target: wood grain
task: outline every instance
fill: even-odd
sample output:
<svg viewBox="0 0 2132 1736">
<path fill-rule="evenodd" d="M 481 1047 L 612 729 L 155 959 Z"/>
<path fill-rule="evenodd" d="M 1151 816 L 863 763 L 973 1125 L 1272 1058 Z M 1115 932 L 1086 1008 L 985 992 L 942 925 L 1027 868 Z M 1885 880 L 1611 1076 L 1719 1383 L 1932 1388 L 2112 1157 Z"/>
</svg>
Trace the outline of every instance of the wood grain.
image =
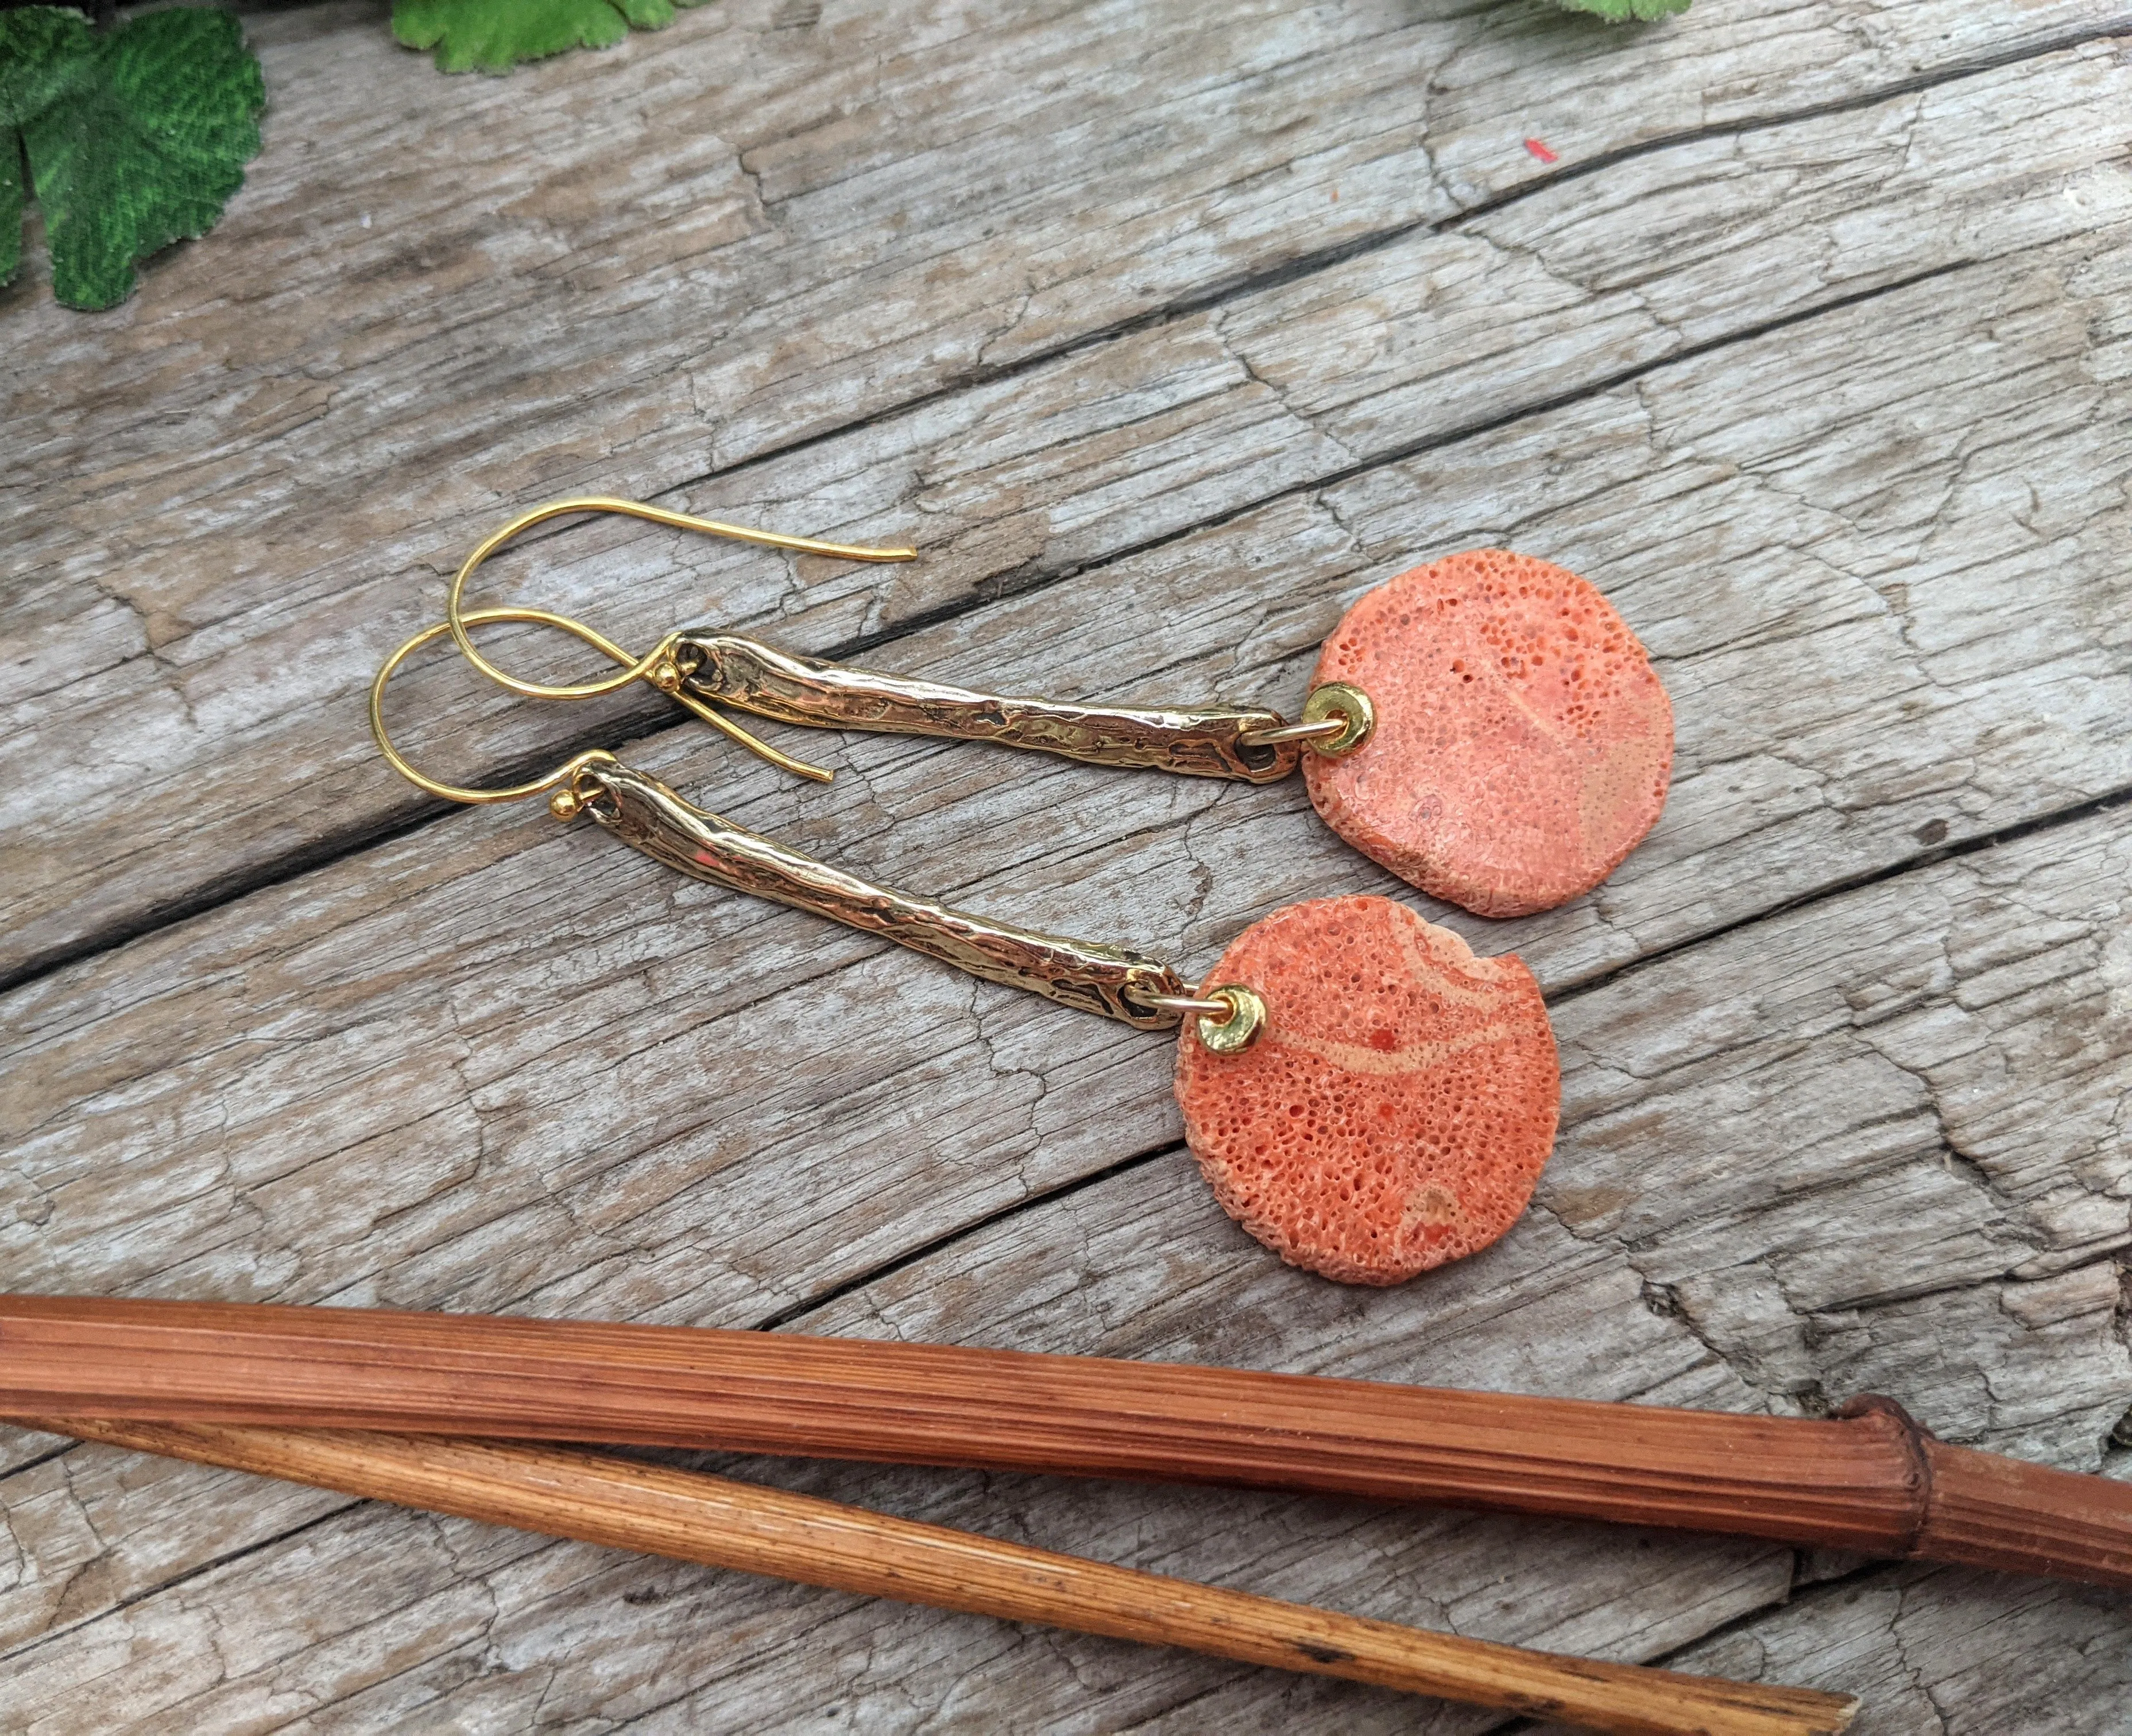
<svg viewBox="0 0 2132 1736">
<path fill-rule="evenodd" d="M 1031 1006 L 800 918 L 690 887 L 596 838 L 559 832 L 542 816 L 462 815 L 10 996 L 17 1087 L 1 1106 L 25 1211 L 0 1239 L 22 1288 L 197 1286 L 233 1299 L 343 1300 L 749 1323 L 800 1305 L 935 1237 L 1175 1137 L 1163 1048 Z M 1273 659 L 1316 632 L 1261 597 L 1312 554 L 1352 587 L 1382 568 L 1358 564 L 1352 535 L 1430 546 L 1428 520 L 1462 489 L 1467 511 L 1529 488 L 1530 521 L 1599 549 L 1673 501 L 1706 562 L 1663 544 L 1621 561 L 1618 600 L 1666 651 L 1683 721 L 1682 775 L 1660 827 L 1606 888 L 1560 913 L 1496 928 L 1453 918 L 1486 951 L 1514 945 L 1556 990 L 1848 873 L 2013 814 L 1975 758 L 2007 751 L 2054 803 L 2113 774 L 2077 730 L 1988 722 L 1987 694 L 2031 718 L 2044 703 L 2106 708 L 2084 618 L 2110 525 L 2017 563 L 1972 561 L 1974 543 L 1898 525 L 1886 549 L 1858 544 L 1873 506 L 1832 495 L 1827 566 L 1784 552 L 1802 515 L 1795 494 L 1741 476 L 1738 449 L 1676 464 L 1645 439 L 1658 376 L 1641 386 L 1500 434 L 1487 462 L 1360 481 L 1330 509 L 1282 506 L 1110 577 L 1135 607 L 1091 617 L 1050 612 L 1063 587 L 1011 605 L 1026 633 L 1092 621 L 1077 646 L 1179 674 Z M 893 741 L 855 740 L 839 786 L 797 792 L 735 764 L 690 724 L 631 754 L 745 824 L 881 879 L 1035 926 L 1121 940 L 1197 970 L 1265 909 L 1327 891 L 1390 886 L 1320 828 L 1295 789 L 1227 789 Z M 1933 378 L 1961 357 L 2016 405 L 2056 372 L 2048 359 L 1986 341 L 1926 285 L 1760 343 L 1771 404 L 1798 400 L 1793 373 L 1884 402 L 1886 431 L 1931 420 L 1952 439 L 1984 386 L 1937 392 Z M 2067 631 L 1989 633 L 1960 650 L 1976 676 L 1918 663 L 1887 602 L 1837 560 L 1873 572 L 1923 535 L 1947 564 L 1896 580 L 1950 641 L 1981 630 L 1959 599 L 2003 570 L 2017 575 L 2009 610 L 2059 574 Z M 1700 625 L 1722 539 L 1757 540 L 1726 596 L 1743 601 L 1734 644 Z M 1042 651 L 1009 659 L 961 622 L 939 628 L 948 676 L 988 664 L 1018 685 Z M 1794 468 L 1831 429 L 1770 410 L 1766 463 Z M 2061 1181 L 2067 1206 L 2123 1230 L 2125 1206 L 2109 1181 Z M 2018 322 L 2041 266 L 2016 262 L 1991 319 Z M 1684 364 L 1680 402 L 1702 403 L 1726 376 L 1712 357 Z M 2088 429 L 2091 388 L 2068 385 L 2067 424 Z M 1951 1212 L 1974 1224 L 1989 1202 L 1950 1187 Z M 1899 673 L 1886 690 L 1845 677 L 1855 667 Z M 1804 741 L 1841 765 L 1832 779 L 1799 754 Z M 2048 443 L 2003 462 L 2075 460 Z M 2006 487 L 1976 484 L 1995 516 Z M 1965 1273 L 1994 1258 L 1972 1240 Z"/>
<path fill-rule="evenodd" d="M 278 1705 L 283 1715 L 433 1728 L 526 1719 L 542 1699 L 562 1717 L 805 1724 L 839 1715 L 895 1728 L 910 1722 L 929 1671 L 956 1671 L 955 1720 L 1126 1723 L 1241 1681 L 1277 1704 L 1288 1691 L 1276 1674 L 1102 1641 L 933 1614 L 531 1538 L 482 1525 L 318 1496 L 307 1523 L 292 1509 L 304 1492 L 89 1446 L 2 1482 L 12 1523 L 39 1541 L 39 1563 L 151 1594 L 95 1619 L 78 1605 L 44 1644 L 12 1644 L 3 1694 L 12 1718 L 56 1721 L 70 1690 L 105 1705 L 123 1670 L 133 1715 L 213 1724 Z M 1124 1484 L 1067 1484 L 873 1467 L 848 1484 L 783 1461 L 751 1461 L 747 1476 L 1073 1552 L 1134 1560 L 1145 1570 L 1295 1595 L 1314 1582 L 1323 1602 L 1391 1619 L 1395 1609 L 1452 1631 L 1526 1629 L 1554 1651 L 1616 1647 L 1619 1633 L 1689 1637 L 1717 1612 L 1745 1614 L 1783 1591 L 1789 1556 L 1767 1547 L 1565 1527 L 1551 1537 L 1548 1571 L 1523 1572 L 1520 1523 L 1409 1515 L 1381 1531 L 1352 1512 L 1334 1533 L 1328 1503 L 1208 1493 L 1177 1549 L 1146 1550 L 1146 1520 Z M 1305 1702 L 1386 1729 L 1477 1729 L 1495 1719 L 1366 1688 L 1295 1683 Z M 26 1579 L 7 1599 L 12 1623 L 60 1587 Z M 1698 1614 L 1646 1627 L 1654 1600 L 1690 1592 Z M 255 1499 L 278 1496 L 282 1518 L 262 1536 L 250 1530 Z M 84 1504 L 109 1529 L 102 1544 L 78 1527 Z M 205 1553 L 172 1581 L 172 1554 L 196 1545 Z"/>
<path fill-rule="evenodd" d="M 3 296 L 0 679 L 19 775 L 0 796 L 7 968 L 81 958 L 0 1003 L 0 1278 L 13 1288 L 565 1313 L 958 1341 L 1786 1413 L 1885 1390 L 1947 1439 L 2073 1469 L 2128 1469 L 2124 1101 L 2126 733 L 2123 14 L 2103 4 L 1710 7 L 1627 32 L 1529 7 L 836 7 L 743 0 L 503 81 L 445 80 L 388 48 L 372 3 L 256 14 L 275 98 L 268 150 L 217 234 L 151 266 L 139 300 L 94 322 L 46 305 L 37 266 Z M 1423 555 L 1507 541 L 1587 571 L 1658 653 L 1681 719 L 1681 777 L 1661 829 L 1594 899 L 1472 938 L 1525 952 L 1554 996 L 1573 1101 L 1539 1211 L 1481 1261 L 1361 1307 L 1270 1264 L 1209 1204 L 1174 1139 L 1163 1048 L 872 952 L 794 917 L 664 883 L 528 818 L 425 818 L 363 745 L 359 687 L 480 531 L 516 506 L 582 486 L 651 494 L 804 530 L 915 537 L 914 583 L 574 530 L 499 571 L 497 590 L 577 606 L 625 639 L 711 615 L 910 673 L 1092 698 L 1294 702 L 1316 642 L 1356 591 Z M 180 1728 L 1479 1729 L 1482 1715 L 1328 1683 L 765 1586 L 7 1431 L 0 1435 L 0 1723 L 48 1732 Z M 1385 1514 L 1328 1499 L 760 1461 L 750 1475 L 1065 1550 L 1553 1650 L 1650 1660 L 1719 1629 L 1730 1664 L 1866 1694 L 1867 1731 L 2113 1730 L 2129 1636 L 2108 1598 L 1558 1521 Z M 748 824 L 914 889 L 1206 963 L 1245 922 L 1297 896 L 1388 887 L 1282 792 L 1210 791 L 853 741 L 832 791 L 781 792 L 686 729 L 636 751 Z M 665 725 L 649 703 L 595 717 L 500 707 L 440 666 L 406 691 L 414 739 L 468 775 Z"/>
<path fill-rule="evenodd" d="M 541 94 L 535 183 L 498 156 L 502 89 L 432 105 L 435 75 L 361 22 L 292 41 L 268 72 L 321 132 L 308 151 L 266 156 L 219 236 L 218 270 L 272 288 L 185 323 L 199 365 L 171 369 L 125 324 L 39 347 L 58 310 L 27 305 L 9 378 L 11 421 L 57 394 L 70 405 L 21 463 L 7 593 L 23 645 L 9 746 L 67 768 L 8 803 L 7 966 L 28 970 L 334 854 L 422 812 L 345 722 L 377 661 L 435 609 L 438 580 L 509 507 L 574 491 L 651 495 L 789 529 L 920 543 L 929 559 L 895 579 L 601 530 L 542 546 L 543 592 L 641 635 L 705 609 L 811 651 L 850 645 L 1088 566 L 1817 305 L 2103 224 L 2122 212 L 2123 74 L 2103 41 L 1962 76 L 1970 22 L 1945 3 L 1856 19 L 1810 7 L 1760 45 L 1744 19 L 1655 32 L 1627 91 L 1587 110 L 1628 45 L 1544 16 L 1246 13 L 1197 23 L 1069 98 L 1057 70 L 1117 22 L 1101 7 L 1040 26 L 958 13 L 944 63 L 888 16 L 890 73 L 841 71 L 867 25 L 799 40 L 737 6 L 602 60 L 528 70 L 511 89 Z M 1573 65 L 1591 158 L 1630 149 L 1606 223 L 1559 221 L 1590 202 L 1578 174 L 1548 200 L 1540 167 L 1497 118 Z M 414 684 L 406 703 L 435 712 L 476 773 L 542 753 L 589 721 Z M 1652 127 L 1668 96 L 1724 110 L 1725 60 L 1747 54 L 1763 100 L 1796 84 L 1851 110 L 1764 132 Z M 1030 257 L 1107 261 L 1083 314 L 1024 348 L 993 342 L 1026 298 Z M 864 78 L 870 104 L 945 103 L 938 129 L 887 129 L 896 167 L 852 164 L 847 80 Z M 1761 233 L 1736 290 L 1713 299 L 1710 243 L 1683 248 L 1679 230 L 1712 180 L 1723 185 L 1727 230 Z M 973 169 L 1003 123 L 1072 172 L 1032 192 L 1028 163 Z M 1342 113 L 1370 142 L 1326 146 L 1295 183 L 1290 135 Z M 2110 14 L 2034 8 L 1995 51 L 2069 30 L 2104 32 Z M 679 70 L 691 53 L 755 68 L 714 97 Z M 765 378 L 765 421 L 738 407 L 713 351 Z M 201 290 L 190 256 L 122 319 Z M 444 162 L 502 180 L 487 209 L 468 211 Z M 780 125 L 811 141 L 789 186 L 769 167 Z M 632 149 L 660 167 L 607 197 L 594 189 Z M 420 115 L 430 156 L 394 148 L 391 114 Z M 1357 257 L 1290 281 L 1297 249 Z M 1390 127 L 1381 107 L 1395 86 L 1426 111 Z M 1146 125 L 1192 142 L 1188 161 L 1147 148 Z M 1193 312 L 1179 280 L 1222 286 L 1219 305 Z M 1866 55 L 1828 52 L 1852 26 L 1880 45 Z M 1859 230 L 1901 234 L 1900 248 L 1853 247 Z M 663 156 L 651 141 L 664 123 L 691 141 Z M 449 285 L 451 327 L 420 305 Z M 2096 746 L 2086 712 L 2053 722 Z M 1426 308 L 1429 343 L 1398 337 Z M 2123 679 L 2109 651 L 2087 679 Z"/>
<path fill-rule="evenodd" d="M 924 1345 L 493 1316 L 22 1296 L 0 1297 L 0 1410 L 126 1422 L 243 1423 L 692 1447 L 1309 1491 L 1703 1530 L 2132 1587 L 2132 1494 L 2112 1484 L 1936 1442 L 1891 1401 L 1861 1396 L 1827 1421 L 1744 1417 L 1188 1367 Z"/>
<path fill-rule="evenodd" d="M 42 1418 L 35 1426 L 128 1448 L 249 1471 L 526 1530 L 905 1602 L 1068 1628 L 1553 1719 L 1623 1736 L 1834 1736 L 1851 1724 L 1856 1698 L 1736 1683 L 1567 1658 L 1416 1630 L 1123 1569 L 735 1481 L 600 1455 L 510 1444 L 392 1435 Z"/>
<path fill-rule="evenodd" d="M 1902 1570 L 1866 1581 L 1850 1580 L 1803 1588 L 1791 1606 L 1755 1624 L 1754 1633 L 1717 1637 L 1685 1653 L 1691 1668 L 1765 1671 L 1827 1683 L 1869 1682 L 1875 1710 L 1857 1727 L 1890 1733 L 2014 1729 L 2056 1736 L 2120 1728 L 2132 1687 L 2132 1663 L 2122 1642 L 2122 1614 L 2109 1595 L 2028 1595 L 1959 1571 Z"/>
</svg>

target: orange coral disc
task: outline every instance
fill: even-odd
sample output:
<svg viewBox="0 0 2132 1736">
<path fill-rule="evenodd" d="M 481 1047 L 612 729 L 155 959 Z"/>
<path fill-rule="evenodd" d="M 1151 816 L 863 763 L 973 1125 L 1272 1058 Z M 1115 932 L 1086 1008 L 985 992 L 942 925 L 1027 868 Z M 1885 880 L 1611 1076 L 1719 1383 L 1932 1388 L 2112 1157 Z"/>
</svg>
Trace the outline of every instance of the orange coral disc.
<svg viewBox="0 0 2132 1736">
<path fill-rule="evenodd" d="M 1477 957 L 1461 938 L 1385 897 L 1356 895 L 1288 906 L 1244 931 L 1206 981 L 1251 986 L 1266 1003 L 1267 1021 L 1251 1047 L 1226 1057 L 1206 1048 L 1188 1022 L 1182 1038 L 1175 1084 L 1190 1145 L 1224 1210 L 1287 1261 L 1344 1282 L 1388 1285 L 1481 1249 L 1501 1236 L 1520 1215 L 1552 1148 L 1559 1108 L 1559 1069 L 1551 1029 L 1535 980 L 1517 957 Z"/>
<path fill-rule="evenodd" d="M 1654 825 L 1665 801 L 1673 751 L 1671 704 L 1640 644 L 1605 597 L 1580 576 L 1539 559 L 1494 549 L 1463 553 L 1402 574 L 1359 599 L 1323 648 L 1315 681 L 1350 683 L 1370 696 L 1377 719 L 1371 739 L 1347 757 L 1303 755 L 1309 795 L 1322 816 L 1351 844 L 1422 890 L 1486 916 L 1515 916 L 1554 907 L 1602 881 Z"/>
</svg>

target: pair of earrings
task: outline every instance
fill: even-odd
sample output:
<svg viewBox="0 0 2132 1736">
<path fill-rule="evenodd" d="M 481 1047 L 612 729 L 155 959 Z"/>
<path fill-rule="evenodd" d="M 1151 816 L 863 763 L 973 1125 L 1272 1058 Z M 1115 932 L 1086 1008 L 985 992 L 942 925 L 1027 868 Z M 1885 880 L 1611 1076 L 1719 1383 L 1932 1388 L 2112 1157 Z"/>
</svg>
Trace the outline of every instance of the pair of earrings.
<svg viewBox="0 0 2132 1736">
<path fill-rule="evenodd" d="M 395 650 L 371 688 L 372 730 L 390 764 L 430 794 L 485 803 L 545 794 L 558 818 L 584 817 L 681 873 L 808 909 L 997 981 L 1147 1030 L 1182 1027 L 1175 1083 L 1189 1144 L 1223 1209 L 1285 1260 L 1343 1282 L 1389 1285 L 1489 1244 L 1520 1216 L 1553 1144 L 1560 1098 L 1556 1048 L 1536 981 L 1515 955 L 1477 957 L 1461 938 L 1382 896 L 1341 896 L 1284 907 L 1243 931 L 1197 989 L 1166 963 L 1126 948 L 1025 930 L 873 885 L 724 821 L 603 750 L 580 754 L 543 778 L 500 789 L 469 789 L 430 779 L 397 751 L 382 720 L 386 683 L 411 653 L 448 635 L 483 674 L 526 697 L 579 700 L 645 680 L 773 764 L 811 779 L 831 774 L 775 751 L 719 711 L 720 705 L 791 723 L 991 741 L 1095 763 L 1267 783 L 1302 770 L 1313 805 L 1342 838 L 1422 890 L 1482 914 L 1503 917 L 1549 909 L 1599 884 L 1656 822 L 1672 758 L 1671 706 L 1640 645 L 1605 598 L 1573 573 L 1501 550 L 1461 554 L 1402 574 L 1358 599 L 1325 644 L 1299 722 L 1268 709 L 1108 707 L 986 694 L 788 654 L 743 636 L 684 628 L 636 658 L 579 621 L 538 608 L 463 608 L 466 583 L 487 556 L 529 527 L 562 514 L 609 513 L 838 559 L 902 562 L 916 551 L 850 546 L 745 529 L 627 501 L 593 497 L 558 501 L 524 514 L 483 542 L 453 580 L 446 616 Z M 526 682 L 483 656 L 468 630 L 507 621 L 564 630 L 620 666 L 602 680 L 564 685 Z"/>
</svg>

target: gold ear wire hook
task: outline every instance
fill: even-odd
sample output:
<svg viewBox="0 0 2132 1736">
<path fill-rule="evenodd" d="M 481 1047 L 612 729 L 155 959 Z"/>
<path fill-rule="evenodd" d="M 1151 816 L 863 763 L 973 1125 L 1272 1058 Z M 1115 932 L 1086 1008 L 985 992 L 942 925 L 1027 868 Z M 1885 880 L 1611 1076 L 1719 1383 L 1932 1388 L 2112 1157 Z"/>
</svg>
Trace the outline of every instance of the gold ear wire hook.
<svg viewBox="0 0 2132 1736">
<path fill-rule="evenodd" d="M 617 690 L 634 679 L 648 679 L 668 651 L 672 635 L 642 659 L 617 658 L 627 666 L 614 675 L 593 682 L 568 685 L 529 683 L 507 674 L 486 659 L 473 644 L 462 608 L 462 593 L 469 578 L 489 555 L 522 531 L 555 516 L 577 513 L 611 513 L 635 517 L 672 528 L 689 530 L 764 545 L 860 562 L 903 562 L 916 559 L 915 549 L 848 545 L 742 527 L 620 498 L 589 496 L 556 501 L 528 511 L 488 537 L 473 551 L 455 576 L 449 593 L 446 626 L 459 649 L 478 670 L 506 688 L 526 697 L 555 699 L 583 699 Z M 713 712 L 698 712 L 732 733 L 732 727 Z"/>
<path fill-rule="evenodd" d="M 655 688 L 757 755 L 780 769 L 805 779 L 824 783 L 833 781 L 833 772 L 790 756 L 768 745 L 707 703 L 681 690 L 677 679 L 671 687 L 661 682 L 655 664 L 665 655 L 673 635 L 651 654 L 655 673 L 646 677 Z M 593 631 L 563 616 L 549 616 L 555 624 L 564 625 L 591 640 L 598 638 Z M 618 661 L 627 661 L 627 655 L 601 640 L 598 644 Z M 479 613 L 465 618 L 470 621 L 481 619 Z"/>
<path fill-rule="evenodd" d="M 431 778 L 413 765 L 393 744 L 383 720 L 383 693 L 391 677 L 411 654 L 451 631 L 450 623 L 438 623 L 414 635 L 396 650 L 381 667 L 370 690 L 369 713 L 373 737 L 386 759 L 403 777 L 425 792 L 454 802 L 477 805 L 510 801 L 536 795 L 574 781 L 587 765 L 613 759 L 611 754 L 597 750 L 578 755 L 548 776 L 505 788 L 483 789 L 449 784 Z M 473 625 L 502 620 L 526 621 L 559 626 L 612 653 L 618 649 L 605 645 L 600 636 L 576 622 L 535 609 L 493 609 L 477 611 L 466 619 Z"/>
<path fill-rule="evenodd" d="M 583 769 L 592 764 L 615 763 L 614 755 L 601 749 L 580 754 L 546 777 L 502 789 L 479 789 L 446 784 L 423 774 L 404 756 L 391 741 L 382 716 L 384 688 L 391 676 L 410 655 L 452 631 L 450 622 L 441 622 L 419 632 L 396 649 L 380 669 L 370 691 L 369 716 L 373 736 L 382 753 L 397 772 L 428 794 L 462 803 L 479 804 L 516 800 L 574 784 Z M 501 607 L 476 611 L 463 618 L 467 626 L 518 621 L 555 627 L 570 634 L 619 663 L 632 663 L 630 655 L 582 622 L 547 611 L 521 607 Z M 828 781 L 833 774 L 778 752 L 708 708 L 680 694 L 673 696 L 773 764 L 816 780 Z"/>
<path fill-rule="evenodd" d="M 666 658 L 672 635 L 645 659 L 636 659 L 586 624 L 551 611 L 530 608 L 496 608 L 461 616 L 457 622 L 443 622 L 403 645 L 387 667 L 387 673 L 415 649 L 449 631 L 461 643 L 466 642 L 459 630 L 462 626 L 513 620 L 555 626 L 571 634 L 633 672 L 647 664 L 653 671 L 644 677 L 653 686 L 745 748 L 777 768 L 811 781 L 833 782 L 833 771 L 798 760 L 772 747 L 703 702 L 659 679 L 658 667 Z M 545 688 L 501 675 L 483 657 L 468 653 L 477 667 L 512 690 L 544 697 L 555 693 L 574 698 L 573 689 Z M 412 772 L 396 758 L 396 765 L 412 777 Z M 375 730 L 379 715 L 374 703 L 372 719 Z M 382 675 L 372 697 L 382 692 Z"/>
</svg>

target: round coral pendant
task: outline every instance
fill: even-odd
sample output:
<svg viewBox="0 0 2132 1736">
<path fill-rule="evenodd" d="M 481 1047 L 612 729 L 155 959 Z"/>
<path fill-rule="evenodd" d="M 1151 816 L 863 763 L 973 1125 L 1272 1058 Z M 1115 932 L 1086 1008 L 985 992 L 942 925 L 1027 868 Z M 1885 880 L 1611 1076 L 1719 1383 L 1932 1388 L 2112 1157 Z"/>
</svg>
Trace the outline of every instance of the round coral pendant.
<svg viewBox="0 0 2132 1736">
<path fill-rule="evenodd" d="M 1288 906 L 1244 931 L 1207 981 L 1249 985 L 1265 1005 L 1265 1024 L 1248 1048 L 1225 1056 L 1208 1048 L 1188 1022 L 1181 1040 L 1175 1086 L 1190 1146 L 1223 1209 L 1286 1261 L 1346 1283 L 1390 1285 L 1488 1245 L 1517 1220 L 1552 1148 L 1560 1104 L 1557 1052 L 1538 985 L 1517 957 L 1477 957 L 1462 938 L 1389 899 L 1361 894 Z"/>
<path fill-rule="evenodd" d="M 1423 890 L 1483 915 L 1513 917 L 1554 907 L 1601 882 L 1655 823 L 1667 794 L 1673 753 L 1672 707 L 1642 645 L 1604 597 L 1578 575 L 1529 556 L 1481 549 L 1408 571 L 1360 598 L 1323 646 L 1314 680 L 1352 683 L 1369 696 L 1376 717 L 1371 739 L 1345 757 L 1304 756 L 1308 791 L 1318 812 L 1346 841 Z"/>
</svg>

